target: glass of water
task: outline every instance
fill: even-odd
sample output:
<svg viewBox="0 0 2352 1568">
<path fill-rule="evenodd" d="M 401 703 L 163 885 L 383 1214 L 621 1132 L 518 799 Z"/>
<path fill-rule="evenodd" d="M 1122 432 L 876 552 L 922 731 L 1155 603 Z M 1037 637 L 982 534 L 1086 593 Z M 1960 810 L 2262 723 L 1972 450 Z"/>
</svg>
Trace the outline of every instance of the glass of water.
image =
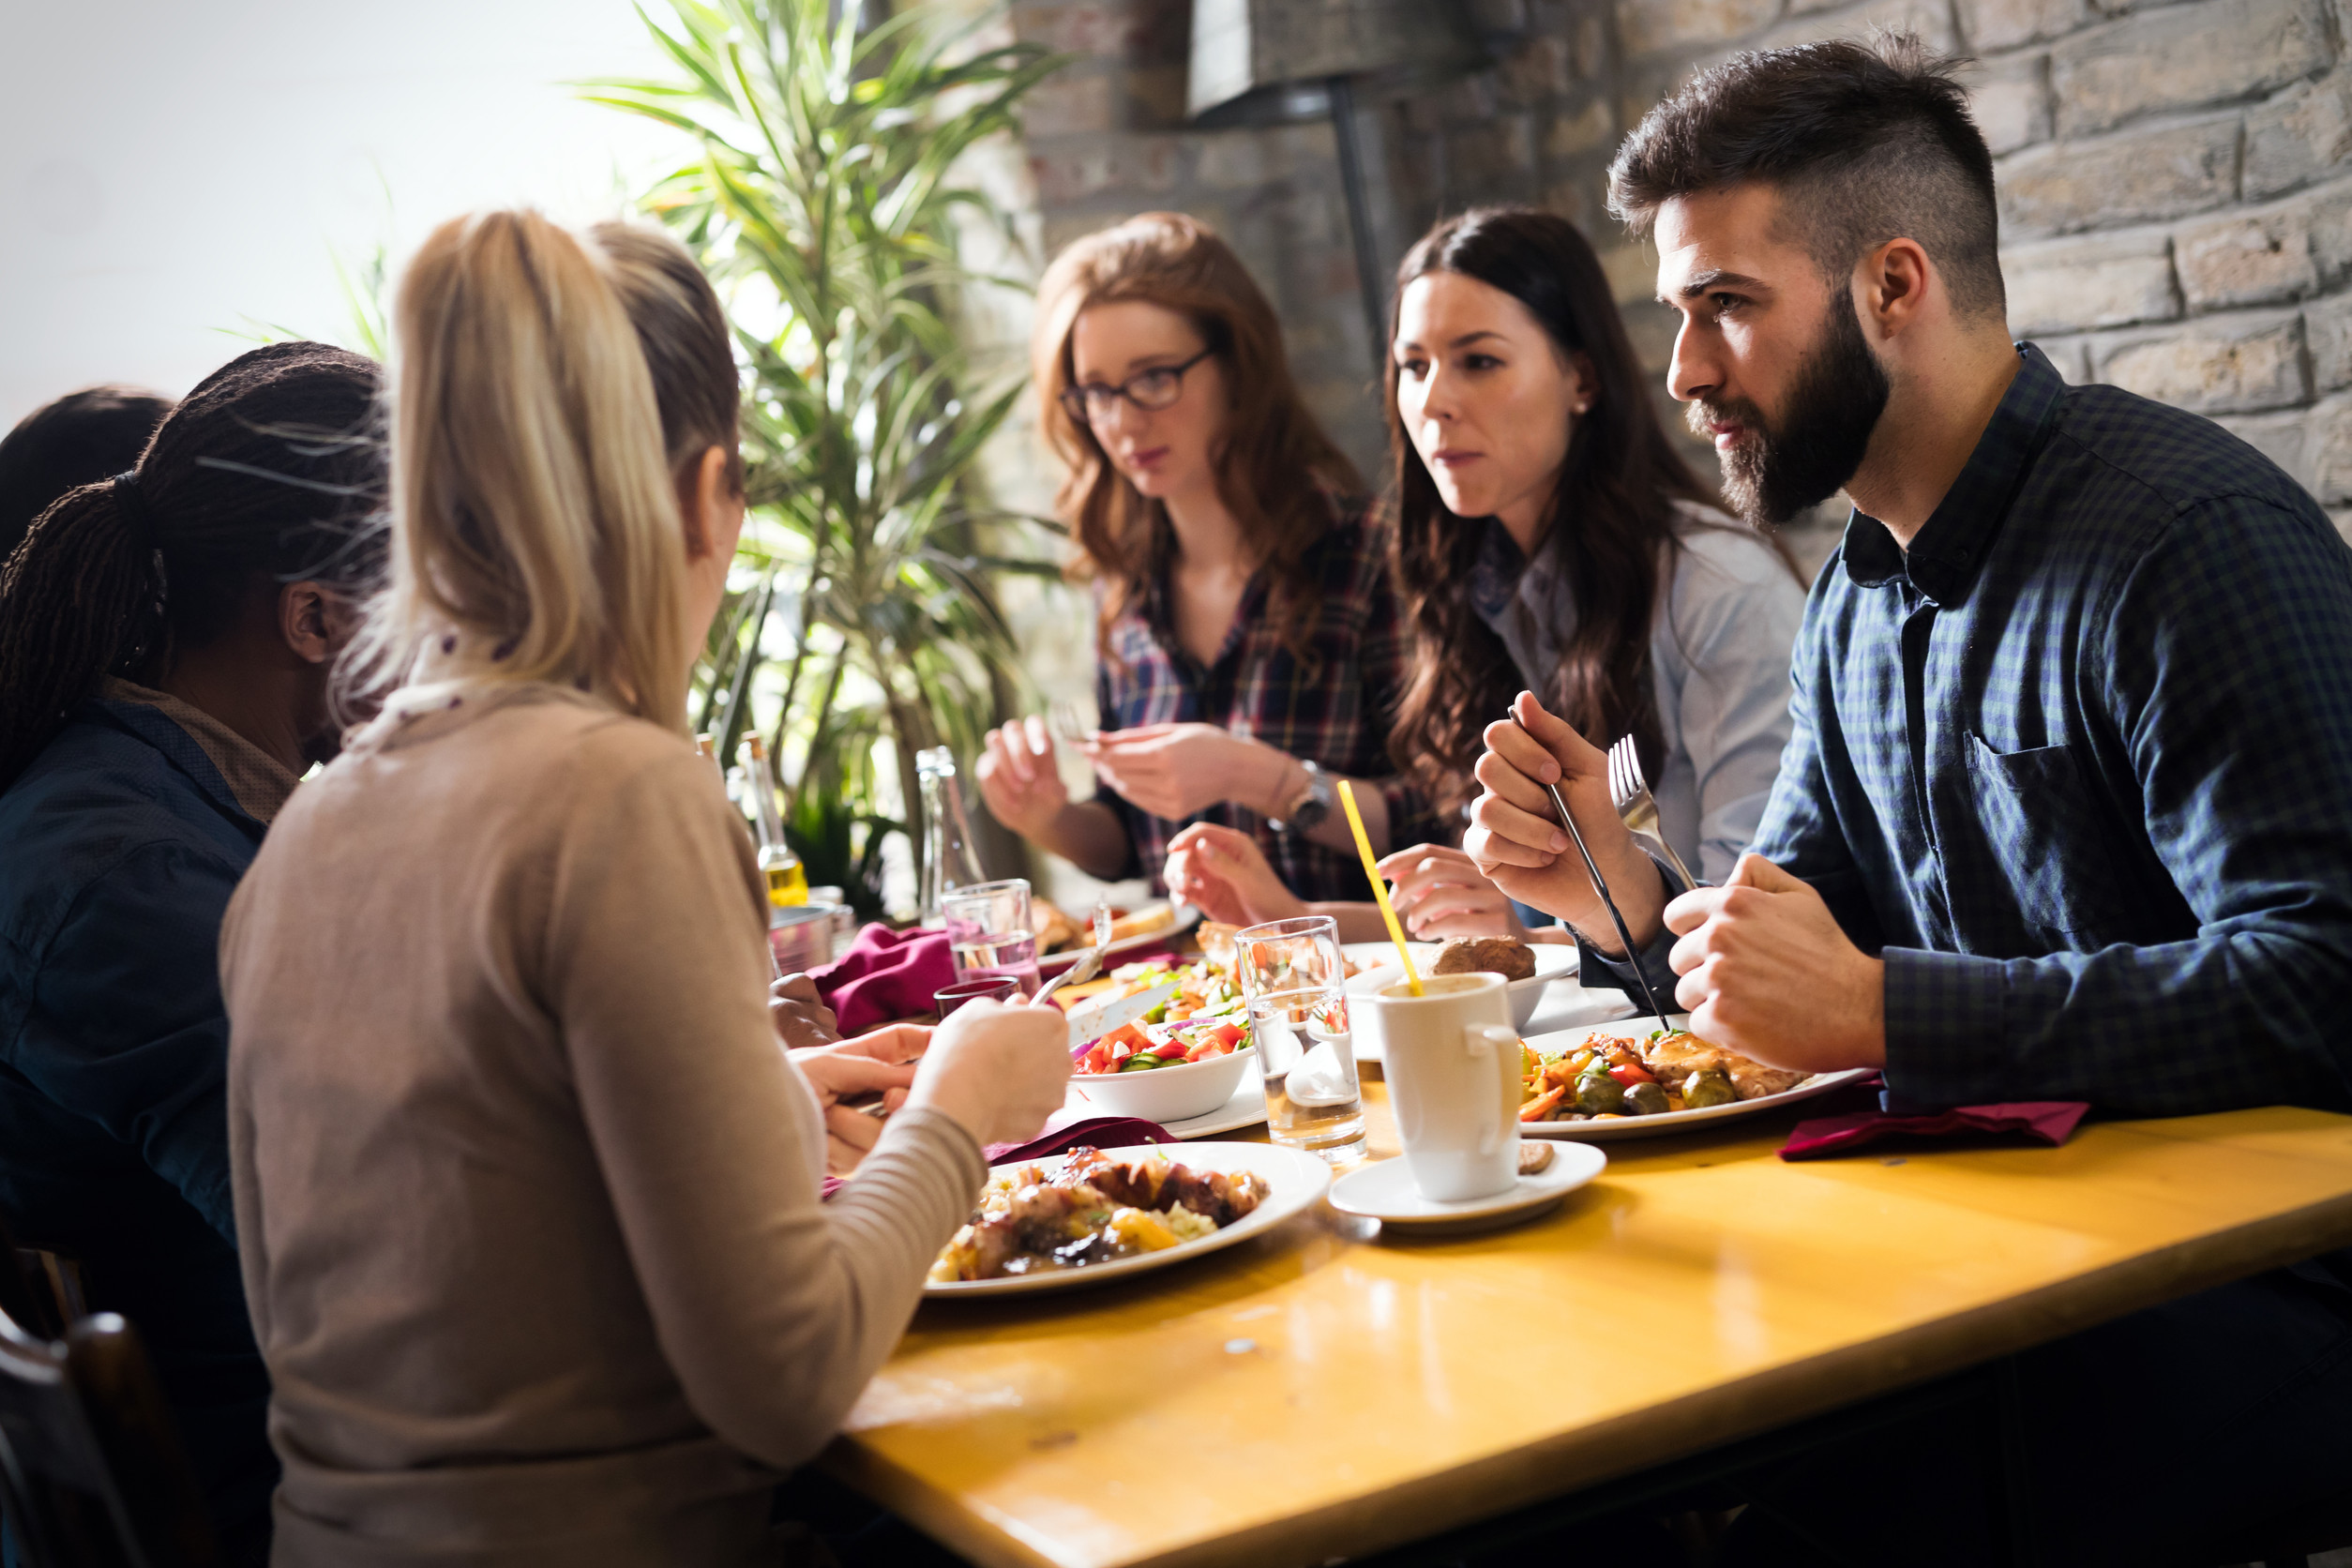
<svg viewBox="0 0 2352 1568">
<path fill-rule="evenodd" d="M 1251 1019 L 1252 1037 L 1262 1072 L 1271 1136 L 1275 1142 L 1308 1150 L 1335 1164 L 1355 1160 L 1365 1153 L 1364 1117 L 1350 1033 L 1345 962 L 1332 916 L 1306 916 L 1247 927 L 1234 936 L 1235 959 Z"/>
<path fill-rule="evenodd" d="M 1033 996 L 1039 988 L 1039 964 L 1035 936 L 1031 925 L 1031 884 L 1024 879 L 1009 879 L 943 890 L 939 901 L 950 941 L 957 981 L 976 980 L 1000 975 L 1013 977 L 1024 996 Z"/>
</svg>

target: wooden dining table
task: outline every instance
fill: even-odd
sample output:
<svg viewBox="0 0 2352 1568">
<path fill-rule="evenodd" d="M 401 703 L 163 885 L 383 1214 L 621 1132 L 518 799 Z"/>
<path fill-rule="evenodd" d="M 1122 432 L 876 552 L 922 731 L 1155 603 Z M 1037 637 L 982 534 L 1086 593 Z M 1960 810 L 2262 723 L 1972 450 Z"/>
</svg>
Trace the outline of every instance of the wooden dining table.
<svg viewBox="0 0 2352 1568">
<path fill-rule="evenodd" d="M 2352 1117 L 2286 1108 L 2086 1125 L 2063 1147 L 1917 1148 L 1798 1164 L 1777 1158 L 1800 1107 L 1715 1132 L 1608 1144 L 1608 1168 L 1542 1219 L 1488 1234 L 1419 1240 L 1319 1206 L 1256 1240 L 1134 1280 L 1058 1293 L 927 1304 L 823 1459 L 829 1472 L 985 1568 L 1319 1564 L 1369 1554 L 1531 1508 L 1956 1374 L 2135 1309 L 2352 1243 Z M 1378 1069 L 1364 1083 L 1372 1158 L 1398 1152 Z"/>
</svg>

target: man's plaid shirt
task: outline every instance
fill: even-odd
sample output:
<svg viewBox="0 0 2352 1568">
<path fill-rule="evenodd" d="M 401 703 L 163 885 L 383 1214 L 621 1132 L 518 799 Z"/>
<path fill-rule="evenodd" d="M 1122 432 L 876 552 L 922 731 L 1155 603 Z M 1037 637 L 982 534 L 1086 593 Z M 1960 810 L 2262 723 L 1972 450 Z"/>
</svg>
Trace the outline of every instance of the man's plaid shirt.
<svg viewBox="0 0 2352 1568">
<path fill-rule="evenodd" d="M 1795 730 L 1754 849 L 1817 887 L 1855 942 L 1884 957 L 1888 1084 L 1900 1098 L 1930 1104 L 2077 1097 L 2119 1113 L 2161 1116 L 2283 1101 L 2352 1109 L 2352 556 L 2314 501 L 2266 458 L 2209 421 L 2107 386 L 2069 387 L 2036 349 L 2023 345 L 2023 365 L 1972 457 L 1906 555 L 1881 523 L 1858 513 L 1815 586 L 1793 658 Z"/>
<path fill-rule="evenodd" d="M 1396 779 L 1385 747 L 1410 652 L 1388 573 L 1386 534 L 1353 505 L 1338 509 L 1331 527 L 1309 550 L 1304 561 L 1320 594 L 1308 663 L 1289 651 L 1269 613 L 1263 573 L 1250 580 L 1216 662 L 1203 670 L 1178 643 L 1165 581 L 1154 581 L 1109 625 L 1097 674 L 1099 723 L 1107 731 L 1167 722 L 1205 722 L 1264 743 L 1339 775 L 1379 781 L 1390 816 L 1393 848 L 1433 840 L 1441 830 L 1415 793 Z M 1272 830 L 1258 813 L 1230 802 L 1212 806 L 1191 821 L 1215 822 L 1253 835 L 1287 887 L 1307 900 L 1366 900 L 1371 894 L 1357 856 Z M 1168 840 L 1186 824 L 1145 814 L 1104 786 L 1097 792 L 1125 825 L 1135 852 L 1122 875 L 1146 875 L 1160 888 Z"/>
</svg>

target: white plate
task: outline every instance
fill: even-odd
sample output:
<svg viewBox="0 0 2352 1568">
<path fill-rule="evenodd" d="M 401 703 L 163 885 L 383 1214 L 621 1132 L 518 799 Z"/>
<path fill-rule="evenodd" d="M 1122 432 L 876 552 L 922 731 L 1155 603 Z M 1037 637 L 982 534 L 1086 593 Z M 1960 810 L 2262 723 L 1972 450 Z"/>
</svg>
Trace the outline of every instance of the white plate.
<svg viewBox="0 0 2352 1568">
<path fill-rule="evenodd" d="M 1606 1121 L 1522 1123 L 1522 1136 L 1590 1142 L 1604 1142 L 1666 1136 L 1761 1114 L 1818 1096 L 1869 1076 L 1873 1069 L 1859 1068 L 1817 1075 L 1778 1094 L 1696 1109 Z M 1635 1018 L 1528 1037 L 1526 1044 L 1545 1055 L 1557 1055 L 1594 1034 L 1635 1034 L 1647 1018 Z M 1668 1015 L 1668 1023 L 1686 1028 L 1689 1015 Z"/>
<path fill-rule="evenodd" d="M 1330 1167 L 1313 1153 L 1272 1144 L 1196 1141 L 1168 1154 L 1175 1160 L 1199 1170 L 1252 1171 L 1266 1179 L 1270 1191 L 1253 1213 L 1210 1235 L 1168 1248 L 1091 1266 L 986 1280 L 926 1284 L 923 1295 L 927 1299 L 976 1297 L 1077 1289 L 1117 1280 L 1190 1259 L 1263 1233 L 1316 1203 L 1331 1185 Z M 991 1175 L 1031 1165 L 1057 1170 L 1063 1155 L 994 1168 Z"/>
<path fill-rule="evenodd" d="M 1334 1182 L 1330 1194 L 1331 1206 L 1344 1213 L 1378 1219 L 1385 1226 L 1437 1231 L 1488 1228 L 1531 1215 L 1594 1179 L 1606 1168 L 1606 1154 L 1588 1144 L 1560 1145 L 1544 1171 L 1519 1177 L 1512 1188 L 1488 1198 L 1448 1202 L 1427 1199 L 1414 1187 L 1407 1163 L 1401 1156 L 1367 1165 Z"/>
<path fill-rule="evenodd" d="M 1172 924 L 1138 935 L 1112 941 L 1107 950 L 1107 959 L 1155 943 L 1170 942 L 1200 922 L 1202 912 L 1198 907 L 1178 904 Z M 1091 943 L 1082 943 L 1078 946 L 1041 956 L 1039 961 L 1041 972 L 1048 976 L 1067 967 L 1091 949 Z M 1086 924 L 1080 920 L 1082 933 Z M 1106 969 L 1116 966 L 1107 962 Z"/>
<path fill-rule="evenodd" d="M 1528 979 L 1506 983 L 1505 993 L 1512 1009 L 1514 1027 L 1524 1031 L 1533 1017 L 1547 988 L 1556 981 L 1575 975 L 1578 967 L 1577 949 L 1570 943 L 1530 943 L 1537 972 Z M 1368 996 L 1403 978 L 1393 942 L 1343 943 L 1344 957 L 1364 970 L 1346 983 L 1350 996 Z M 1372 1007 L 1355 1009 L 1350 1019 L 1355 1057 L 1360 1062 L 1381 1062 L 1383 1047 L 1380 1022 Z M 1408 942 L 1417 972 L 1425 976 L 1441 943 L 1423 942 Z"/>
</svg>

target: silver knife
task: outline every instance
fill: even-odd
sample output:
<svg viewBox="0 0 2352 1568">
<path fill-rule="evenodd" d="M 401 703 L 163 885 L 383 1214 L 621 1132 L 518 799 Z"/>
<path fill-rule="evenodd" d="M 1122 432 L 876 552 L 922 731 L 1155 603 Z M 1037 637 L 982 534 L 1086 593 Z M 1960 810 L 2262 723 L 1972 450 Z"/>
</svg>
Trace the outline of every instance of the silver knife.
<svg viewBox="0 0 2352 1568">
<path fill-rule="evenodd" d="M 1178 983 L 1172 979 L 1091 1009 L 1083 1004 L 1072 1010 L 1069 1019 L 1069 1043 L 1074 1057 L 1085 1047 L 1125 1025 L 1137 1021 L 1174 995 Z"/>
</svg>

